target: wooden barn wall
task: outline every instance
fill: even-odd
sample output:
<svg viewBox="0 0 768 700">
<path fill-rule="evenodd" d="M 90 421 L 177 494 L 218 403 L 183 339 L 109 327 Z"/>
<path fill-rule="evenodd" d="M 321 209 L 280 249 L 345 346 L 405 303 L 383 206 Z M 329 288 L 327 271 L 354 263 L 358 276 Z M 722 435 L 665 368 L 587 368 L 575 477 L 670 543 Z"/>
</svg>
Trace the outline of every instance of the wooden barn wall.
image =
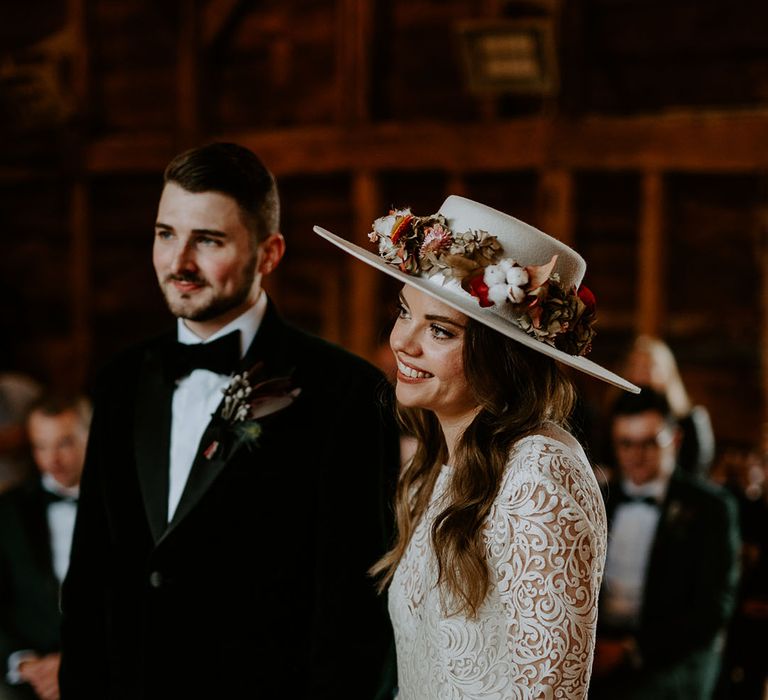
<svg viewBox="0 0 768 700">
<path fill-rule="evenodd" d="M 396 287 L 333 249 L 310 232 L 315 223 L 362 243 L 371 220 L 395 204 L 429 214 L 453 191 L 504 209 L 559 236 L 579 249 L 590 263 L 586 282 L 598 293 L 600 319 L 593 359 L 615 368 L 630 339 L 639 331 L 655 331 L 670 341 L 694 399 L 710 407 L 721 444 L 753 444 L 763 438 L 766 400 L 766 240 L 768 200 L 768 47 L 764 40 L 768 9 L 762 1 L 558 0 L 522 2 L 495 0 L 308 0 L 251 2 L 239 0 L 27 0 L 23 13 L 16 2 L 0 6 L 0 221 L 4 246 L 0 261 L 1 361 L 64 389 L 85 386 L 101 364 L 119 349 L 167 326 L 170 320 L 156 286 L 149 253 L 163 165 L 177 150 L 213 138 L 236 138 L 261 153 L 280 179 L 288 257 L 267 286 L 294 322 L 373 359 L 386 338 Z M 556 28 L 560 65 L 559 93 L 550 97 L 473 95 L 465 85 L 454 28 L 464 20 L 525 17 L 549 18 Z M 597 382 L 579 380 L 583 391 L 598 404 L 606 392 Z"/>
</svg>

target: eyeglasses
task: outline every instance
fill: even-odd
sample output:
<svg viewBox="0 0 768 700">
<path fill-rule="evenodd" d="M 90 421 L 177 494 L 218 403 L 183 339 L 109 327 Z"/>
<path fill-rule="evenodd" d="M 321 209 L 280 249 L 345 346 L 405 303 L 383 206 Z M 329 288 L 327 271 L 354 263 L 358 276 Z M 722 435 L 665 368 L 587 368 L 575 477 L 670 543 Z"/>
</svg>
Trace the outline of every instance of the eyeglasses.
<svg viewBox="0 0 768 700">
<path fill-rule="evenodd" d="M 653 451 L 667 447 L 672 443 L 674 435 L 670 429 L 665 427 L 654 435 L 643 439 L 633 440 L 626 438 L 614 438 L 614 446 L 617 451 L 628 451 L 635 449 L 645 452 Z"/>
</svg>

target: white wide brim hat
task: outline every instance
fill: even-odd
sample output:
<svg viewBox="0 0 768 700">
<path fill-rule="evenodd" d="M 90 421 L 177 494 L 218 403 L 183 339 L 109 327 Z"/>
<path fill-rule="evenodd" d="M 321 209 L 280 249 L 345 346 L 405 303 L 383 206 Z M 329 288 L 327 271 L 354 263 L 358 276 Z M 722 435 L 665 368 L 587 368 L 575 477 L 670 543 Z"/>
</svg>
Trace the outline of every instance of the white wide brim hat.
<svg viewBox="0 0 768 700">
<path fill-rule="evenodd" d="M 380 255 L 362 248 L 316 225 L 314 231 L 344 251 L 401 282 L 423 292 L 475 320 L 524 345 L 589 375 L 631 392 L 639 393 L 638 387 L 583 356 L 570 354 L 547 342 L 531 335 L 521 328 L 519 317 L 512 304 L 498 303 L 485 307 L 456 280 L 433 267 L 428 271 L 405 271 L 406 265 L 389 262 Z M 580 255 L 563 243 L 539 230 L 511 216 L 487 206 L 460 196 L 452 195 L 446 199 L 433 221 L 443 216 L 450 233 L 482 232 L 497 240 L 501 247 L 499 257 L 515 262 L 515 267 L 544 266 L 557 255 L 552 271 L 563 289 L 579 289 L 586 270 L 586 263 Z M 385 238 L 381 233 L 373 239 Z M 382 226 L 374 227 L 381 232 Z M 393 245 L 388 241 L 390 252 Z"/>
</svg>

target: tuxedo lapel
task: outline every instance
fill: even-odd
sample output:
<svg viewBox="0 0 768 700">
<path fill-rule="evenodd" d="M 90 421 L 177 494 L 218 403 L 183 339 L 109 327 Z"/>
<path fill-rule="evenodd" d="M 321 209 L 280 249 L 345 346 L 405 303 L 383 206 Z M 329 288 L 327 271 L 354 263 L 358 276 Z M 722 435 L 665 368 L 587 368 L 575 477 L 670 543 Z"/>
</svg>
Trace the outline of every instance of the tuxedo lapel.
<svg viewBox="0 0 768 700">
<path fill-rule="evenodd" d="M 220 425 L 217 421 L 222 407 L 223 400 L 217 408 L 213 418 L 206 428 L 201 438 L 196 455 L 174 515 L 160 539 L 158 543 L 167 537 L 178 525 L 195 507 L 218 475 L 228 463 L 237 448 L 237 444 L 225 444 L 229 436 L 224 435 Z"/>
<path fill-rule="evenodd" d="M 242 360 L 239 370 L 241 372 L 249 369 L 259 361 L 264 363 L 268 375 L 277 374 L 285 360 L 285 326 L 270 300 L 267 306 L 260 328 Z"/>
<path fill-rule="evenodd" d="M 47 505 L 43 497 L 42 487 L 36 482 L 33 488 L 28 491 L 28 501 L 20 514 L 21 518 L 25 521 L 25 526 L 22 531 L 29 533 L 33 553 L 41 570 L 54 577 L 53 558 L 51 543 L 51 536 L 47 513 Z"/>
<path fill-rule="evenodd" d="M 221 472 L 244 446 L 244 440 L 235 436 L 228 426 L 224 425 L 220 418 L 223 403 L 222 399 L 201 438 L 193 464 L 173 518 L 157 543 L 166 538 L 190 513 L 200 501 Z M 282 357 L 284 326 L 270 301 L 261 324 L 236 373 L 241 373 L 248 370 L 259 361 L 264 363 L 267 373 L 271 374 L 277 364 L 275 360 Z"/>
<path fill-rule="evenodd" d="M 170 436 L 174 385 L 165 375 L 159 352 L 148 352 L 139 378 L 134 424 L 135 428 L 134 440 L 138 475 L 147 518 L 153 538 L 157 543 L 167 526 L 167 516 L 169 485 Z"/>
<path fill-rule="evenodd" d="M 679 557 L 679 540 L 680 516 L 682 506 L 680 488 L 678 481 L 673 474 L 670 479 L 664 501 L 661 506 L 661 510 L 649 558 L 646 576 L 647 583 L 644 590 L 643 603 L 643 611 L 653 610 L 664 593 L 664 588 L 659 584 L 665 581 L 664 577 L 669 567 L 669 561 Z"/>
</svg>

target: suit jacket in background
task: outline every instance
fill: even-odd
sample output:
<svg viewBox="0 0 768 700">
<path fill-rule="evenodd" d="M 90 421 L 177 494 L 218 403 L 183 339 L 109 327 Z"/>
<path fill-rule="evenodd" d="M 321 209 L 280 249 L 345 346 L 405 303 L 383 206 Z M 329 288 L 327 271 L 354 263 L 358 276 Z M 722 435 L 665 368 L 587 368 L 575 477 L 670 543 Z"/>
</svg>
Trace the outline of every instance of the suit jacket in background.
<svg viewBox="0 0 768 700">
<path fill-rule="evenodd" d="M 2 688 L 8 667 L 8 657 L 15 651 L 30 650 L 42 655 L 59 651 L 61 642 L 60 633 L 59 591 L 60 585 L 53 568 L 50 532 L 47 516 L 47 502 L 39 479 L 35 478 L 5 493 L 0 496 L 0 688 Z"/>
<path fill-rule="evenodd" d="M 723 489 L 677 470 L 671 479 L 661 513 L 649 561 L 638 629 L 635 633 L 639 654 L 640 667 L 631 672 L 622 672 L 608 691 L 601 690 L 601 682 L 596 679 L 590 697 L 606 697 L 639 700 L 704 700 L 710 697 L 718 674 L 724 630 L 733 611 L 737 587 L 739 540 L 736 504 Z M 614 483 L 607 494 L 606 507 L 609 520 L 609 550 L 611 546 L 610 528 L 619 499 L 620 487 Z M 613 633 L 601 625 L 598 616 L 598 637 Z"/>
<path fill-rule="evenodd" d="M 175 514 L 167 525 L 169 436 L 174 385 L 162 371 L 163 346 L 176 340 L 173 333 L 125 354 L 108 368 L 98 386 L 69 571 L 63 590 L 64 634 L 61 678 L 62 700 L 169 700 L 177 698 L 373 699 L 381 680 L 392 635 L 384 603 L 366 572 L 388 546 L 390 512 L 385 505 L 398 467 L 398 437 L 386 399 L 388 387 L 378 370 L 341 349 L 286 325 L 270 306 L 242 367 L 265 362 L 265 376 L 276 377 L 290 373 L 301 393 L 289 408 L 259 420 L 263 431 L 255 445 L 218 449 L 209 460 L 203 453 L 216 436 L 208 426 Z"/>
</svg>

